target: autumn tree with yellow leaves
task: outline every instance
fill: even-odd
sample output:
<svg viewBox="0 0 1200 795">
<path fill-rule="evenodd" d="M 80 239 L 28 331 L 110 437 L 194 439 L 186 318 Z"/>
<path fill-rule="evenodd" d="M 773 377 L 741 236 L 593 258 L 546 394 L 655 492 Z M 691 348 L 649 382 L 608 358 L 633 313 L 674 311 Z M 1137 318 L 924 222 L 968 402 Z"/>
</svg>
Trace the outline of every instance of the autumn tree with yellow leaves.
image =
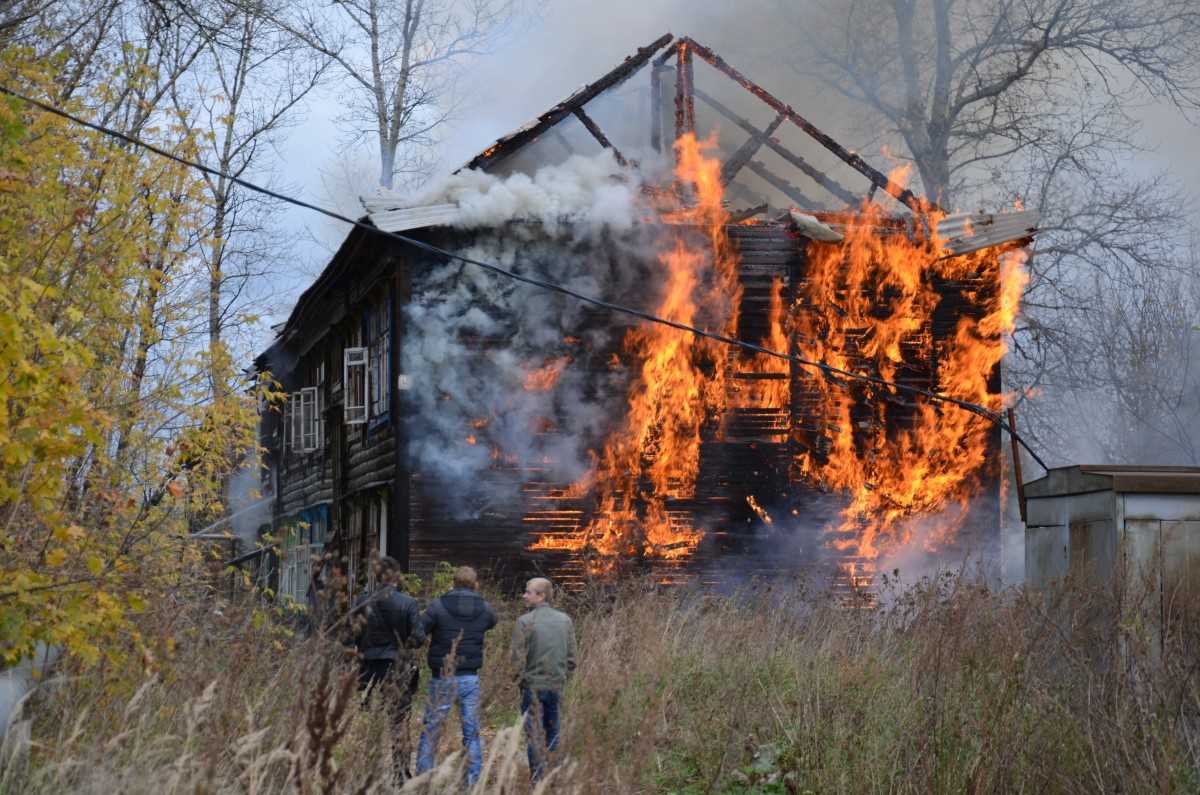
<svg viewBox="0 0 1200 795">
<path fill-rule="evenodd" d="M 240 381 L 230 356 L 221 348 L 214 357 L 184 334 L 195 302 L 188 292 L 196 247 L 204 244 L 202 183 L 184 167 L 11 100 L 0 102 L 0 668 L 29 656 L 39 643 L 59 647 L 83 661 L 122 657 L 135 650 L 149 660 L 166 640 L 140 638 L 134 618 L 149 606 L 166 606 L 204 584 L 201 550 L 187 536 L 192 518 L 220 514 L 224 478 L 253 454 L 256 399 L 245 385 L 213 398 L 207 376 L 217 369 L 235 386 Z M 83 100 L 64 98 L 58 81 L 65 59 L 42 59 L 11 45 L 0 51 L 0 82 L 9 87 L 87 115 Z M 186 155 L 195 151 L 196 142 L 165 113 L 141 134 Z M 148 71 L 122 71 L 116 66 L 105 89 L 114 93 L 154 78 Z M 91 95 L 101 103 L 114 97 Z"/>
</svg>

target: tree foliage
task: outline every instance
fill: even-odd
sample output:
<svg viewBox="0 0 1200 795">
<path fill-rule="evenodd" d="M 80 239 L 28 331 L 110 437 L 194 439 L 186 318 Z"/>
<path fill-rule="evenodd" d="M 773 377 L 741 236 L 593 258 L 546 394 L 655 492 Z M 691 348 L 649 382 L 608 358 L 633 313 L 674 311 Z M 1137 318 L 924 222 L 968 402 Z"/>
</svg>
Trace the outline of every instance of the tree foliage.
<svg viewBox="0 0 1200 795">
<path fill-rule="evenodd" d="M 11 663 L 29 654 L 38 642 L 59 646 L 87 661 L 119 656 L 142 644 L 131 620 L 148 601 L 171 598 L 189 585 L 202 556 L 186 537 L 190 516 L 210 510 L 220 499 L 223 474 L 253 451 L 254 402 L 243 392 L 206 402 L 203 374 L 210 364 L 232 371 L 228 357 L 211 364 L 204 350 L 173 343 L 188 303 L 164 300 L 183 278 L 199 218 L 200 183 L 180 165 L 143 153 L 12 100 L 0 103 L 0 584 L 0 662 Z M 0 52 L 0 81 L 31 95 L 55 98 L 60 63 L 32 58 L 29 52 L 12 47 Z M 179 128 L 146 126 L 145 133 L 187 152 L 192 144 Z M 111 86 L 148 79 L 148 75 L 117 72 Z"/>
</svg>

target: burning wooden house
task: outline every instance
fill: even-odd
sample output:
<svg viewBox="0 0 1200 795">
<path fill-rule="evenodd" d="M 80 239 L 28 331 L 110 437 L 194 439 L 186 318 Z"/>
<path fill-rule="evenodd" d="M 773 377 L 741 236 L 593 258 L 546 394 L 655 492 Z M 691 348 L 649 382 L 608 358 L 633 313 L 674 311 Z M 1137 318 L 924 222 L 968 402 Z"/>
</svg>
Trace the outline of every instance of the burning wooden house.
<svg viewBox="0 0 1200 795">
<path fill-rule="evenodd" d="M 328 551 L 358 581 L 371 554 L 388 554 L 418 572 L 441 560 L 479 565 L 514 575 L 540 568 L 565 581 L 636 562 L 667 576 L 710 569 L 758 544 L 757 568 L 830 559 L 850 582 L 898 545 L 994 547 L 998 534 L 998 430 L 986 415 L 1000 407 L 999 363 L 1021 288 L 1021 250 L 1037 220 L 1030 214 L 948 216 L 854 154 L 697 42 L 667 34 L 521 129 L 495 142 L 434 193 L 413 202 L 388 197 L 366 201 L 372 228 L 354 228 L 317 281 L 303 293 L 273 344 L 255 362 L 288 393 L 284 409 L 264 412 L 262 430 L 281 591 L 303 599 L 315 552 Z M 695 86 L 696 60 L 734 92 L 732 97 Z M 759 127 L 737 103 L 769 107 L 773 118 Z"/>
</svg>

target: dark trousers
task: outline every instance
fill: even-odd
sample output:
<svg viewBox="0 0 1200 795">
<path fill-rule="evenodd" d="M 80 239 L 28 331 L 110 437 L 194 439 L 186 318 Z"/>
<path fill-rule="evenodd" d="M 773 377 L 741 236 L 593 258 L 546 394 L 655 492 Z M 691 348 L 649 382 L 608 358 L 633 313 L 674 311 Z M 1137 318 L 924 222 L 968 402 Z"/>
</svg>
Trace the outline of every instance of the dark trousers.
<svg viewBox="0 0 1200 795">
<path fill-rule="evenodd" d="M 392 733 L 393 774 L 399 783 L 409 778 L 408 762 L 412 749 L 410 726 L 410 718 L 413 701 L 419 682 L 419 668 L 408 660 L 379 659 L 375 660 L 360 660 L 359 687 L 367 700 L 376 697 L 382 701 L 387 712 Z"/>
<path fill-rule="evenodd" d="M 525 717 L 525 729 L 527 738 L 529 763 L 532 779 L 537 780 L 544 774 L 549 754 L 557 748 L 559 736 L 560 712 L 560 692 L 552 690 L 533 690 L 521 688 L 521 709 Z"/>
</svg>

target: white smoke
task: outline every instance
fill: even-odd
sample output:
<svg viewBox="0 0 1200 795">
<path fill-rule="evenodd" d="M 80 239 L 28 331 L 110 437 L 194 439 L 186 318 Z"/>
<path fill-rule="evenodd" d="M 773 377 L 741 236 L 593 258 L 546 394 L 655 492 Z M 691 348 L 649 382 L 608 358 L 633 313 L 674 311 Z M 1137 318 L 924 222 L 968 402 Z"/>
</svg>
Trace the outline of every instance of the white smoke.
<svg viewBox="0 0 1200 795">
<path fill-rule="evenodd" d="M 592 466 L 591 452 L 623 413 L 627 372 L 606 361 L 624 332 L 621 315 L 593 318 L 587 305 L 563 295 L 535 289 L 472 265 L 451 261 L 414 274 L 412 301 L 405 308 L 409 329 L 402 352 L 404 372 L 412 377 L 411 406 L 413 463 L 418 472 L 428 473 L 463 515 L 477 515 L 493 504 L 512 504 L 522 477 L 516 468 L 538 468 L 546 481 L 567 484 L 585 475 Z M 456 175 L 416 200 L 414 204 L 456 203 L 463 211 L 456 226 L 474 231 L 457 253 L 608 300 L 643 306 L 654 295 L 656 229 L 636 222 L 644 213 L 635 176 L 622 171 L 608 151 L 592 157 L 576 156 L 533 173 L 498 177 L 472 171 Z M 526 389 L 529 374 L 548 366 L 560 371 L 553 388 Z"/>
<path fill-rule="evenodd" d="M 253 549 L 259 544 L 261 526 L 270 522 L 271 512 L 271 498 L 262 496 L 261 487 L 261 464 L 258 454 L 230 478 L 226 490 L 226 502 L 229 513 L 226 517 L 201 530 L 198 534 L 213 532 L 221 533 L 228 532 L 238 539 L 238 554 Z"/>
<path fill-rule="evenodd" d="M 398 199 L 399 206 L 457 204 L 461 214 L 453 225 L 467 229 L 495 228 L 512 221 L 532 221 L 540 224 L 548 235 L 553 237 L 568 229 L 575 235 L 609 230 L 619 232 L 631 229 L 637 219 L 638 177 L 618 164 L 610 149 L 605 149 L 594 155 L 573 155 L 560 164 L 542 166 L 534 174 L 515 173 L 503 178 L 479 171 L 468 170 L 449 176 L 429 190 L 411 199 Z"/>
</svg>

